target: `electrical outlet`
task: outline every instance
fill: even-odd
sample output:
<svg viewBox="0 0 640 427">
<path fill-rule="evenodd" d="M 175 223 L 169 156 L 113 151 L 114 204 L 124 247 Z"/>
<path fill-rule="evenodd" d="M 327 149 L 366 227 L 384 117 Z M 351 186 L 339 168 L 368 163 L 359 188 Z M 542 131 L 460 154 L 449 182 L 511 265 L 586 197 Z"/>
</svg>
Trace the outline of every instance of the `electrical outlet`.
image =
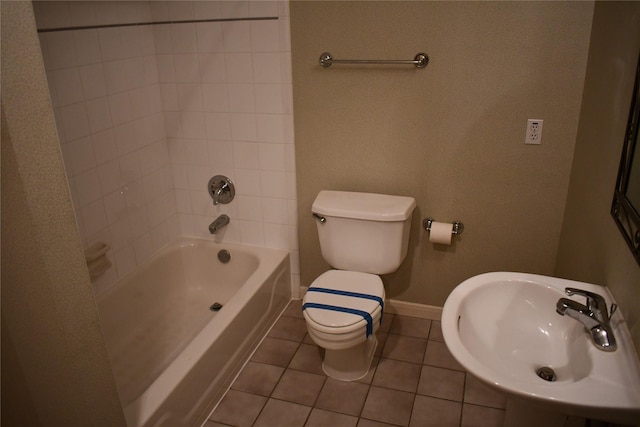
<svg viewBox="0 0 640 427">
<path fill-rule="evenodd" d="M 535 119 L 528 119 L 525 140 L 525 144 L 532 144 L 536 145 L 541 144 L 542 133 L 543 127 L 543 120 Z"/>
</svg>

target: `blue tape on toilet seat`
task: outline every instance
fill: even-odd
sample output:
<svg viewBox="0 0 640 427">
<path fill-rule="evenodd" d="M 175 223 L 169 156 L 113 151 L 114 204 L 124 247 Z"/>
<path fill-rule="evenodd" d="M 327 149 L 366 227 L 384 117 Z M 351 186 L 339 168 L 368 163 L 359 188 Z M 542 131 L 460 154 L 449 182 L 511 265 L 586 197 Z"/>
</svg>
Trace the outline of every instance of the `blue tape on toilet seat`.
<svg viewBox="0 0 640 427">
<path fill-rule="evenodd" d="M 308 302 L 303 305 L 302 310 L 309 308 L 314 308 L 330 310 L 348 313 L 357 315 L 361 316 L 365 319 L 367 323 L 366 330 L 366 337 L 368 338 L 373 332 L 373 320 L 371 314 L 365 311 L 344 307 L 324 304 L 314 303 Z"/>
<path fill-rule="evenodd" d="M 381 306 L 382 310 L 380 317 L 380 324 L 382 324 L 382 320 L 384 309 L 384 302 L 382 298 L 378 296 L 374 295 L 334 289 L 318 287 L 310 287 L 306 292 L 316 292 L 334 294 L 345 296 L 355 297 L 373 300 L 378 302 Z"/>
</svg>

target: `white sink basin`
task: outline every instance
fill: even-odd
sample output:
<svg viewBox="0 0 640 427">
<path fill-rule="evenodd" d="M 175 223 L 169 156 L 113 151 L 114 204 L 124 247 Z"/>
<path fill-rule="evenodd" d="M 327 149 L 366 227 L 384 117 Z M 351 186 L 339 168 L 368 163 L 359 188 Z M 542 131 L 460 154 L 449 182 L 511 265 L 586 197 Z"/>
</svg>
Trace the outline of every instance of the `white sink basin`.
<svg viewBox="0 0 640 427">
<path fill-rule="evenodd" d="M 445 341 L 453 356 L 473 375 L 503 392 L 509 397 L 523 398 L 534 405 L 547 407 L 560 412 L 612 422 L 634 424 L 640 423 L 640 364 L 627 327 L 620 313 L 614 313 L 611 321 L 618 348 L 615 352 L 606 352 L 596 348 L 582 324 L 567 316 L 561 316 L 556 311 L 556 302 L 563 297 L 585 303 L 585 298 L 578 295 L 568 297 L 563 290 L 568 286 L 597 293 L 604 297 L 609 308 L 614 300 L 606 287 L 539 275 L 505 272 L 497 272 L 478 275 L 463 282 L 455 288 L 446 301 L 442 315 L 442 328 Z M 540 367 L 551 367 L 557 378 L 552 382 L 544 380 L 535 373 Z"/>
</svg>

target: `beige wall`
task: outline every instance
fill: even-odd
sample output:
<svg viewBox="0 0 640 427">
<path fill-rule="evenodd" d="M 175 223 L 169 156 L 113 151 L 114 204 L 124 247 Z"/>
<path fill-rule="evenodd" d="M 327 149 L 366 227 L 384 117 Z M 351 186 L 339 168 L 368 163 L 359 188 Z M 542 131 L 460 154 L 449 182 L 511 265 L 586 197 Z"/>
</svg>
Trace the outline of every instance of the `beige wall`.
<svg viewBox="0 0 640 427">
<path fill-rule="evenodd" d="M 376 192 L 413 196 L 416 200 L 408 258 L 397 273 L 384 277 L 389 298 L 441 306 L 452 289 L 464 279 L 484 271 L 506 270 L 553 274 L 567 191 L 585 75 L 593 6 L 588 2 L 291 2 L 291 18 L 297 181 L 302 285 L 307 285 L 328 267 L 321 258 L 310 206 L 319 189 L 329 189 Z M 338 59 L 381 58 L 410 59 L 420 50 L 429 54 L 431 61 L 427 68 L 338 66 L 322 70 L 317 59 L 326 50 Z M 420 224 L 427 215 L 443 221 L 462 220 L 465 232 L 451 247 L 431 245 Z M 527 118 L 544 119 L 542 146 L 523 145 Z"/>
<path fill-rule="evenodd" d="M 8 426 L 38 425 L 47 426 L 78 426 L 83 425 L 124 426 L 125 422 L 110 367 L 72 210 L 50 103 L 32 9 L 30 2 L 2 1 L 2 11 L 2 310 L 2 424 Z"/>
<path fill-rule="evenodd" d="M 640 351 L 640 268 L 629 250 L 609 213 L 612 201 L 622 149 L 640 44 L 640 2 L 598 2 L 595 7 L 592 34 L 582 108 L 569 190 L 559 249 L 556 273 L 561 276 L 609 286 L 616 298 L 633 334 L 636 346 Z"/>
</svg>

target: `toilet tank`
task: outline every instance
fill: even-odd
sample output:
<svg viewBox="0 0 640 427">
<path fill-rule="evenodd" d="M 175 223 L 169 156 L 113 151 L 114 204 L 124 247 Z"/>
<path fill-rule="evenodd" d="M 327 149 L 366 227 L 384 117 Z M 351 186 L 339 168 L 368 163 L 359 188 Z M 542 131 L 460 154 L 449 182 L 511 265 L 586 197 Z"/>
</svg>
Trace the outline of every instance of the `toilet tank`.
<svg viewBox="0 0 640 427">
<path fill-rule="evenodd" d="M 415 200 L 409 197 L 368 193 L 333 191 L 320 191 L 312 206 L 312 213 L 325 218 L 325 222 L 316 218 L 322 256 L 333 268 L 377 274 L 386 274 L 396 271 L 407 254 L 411 218 L 415 205 Z"/>
</svg>

